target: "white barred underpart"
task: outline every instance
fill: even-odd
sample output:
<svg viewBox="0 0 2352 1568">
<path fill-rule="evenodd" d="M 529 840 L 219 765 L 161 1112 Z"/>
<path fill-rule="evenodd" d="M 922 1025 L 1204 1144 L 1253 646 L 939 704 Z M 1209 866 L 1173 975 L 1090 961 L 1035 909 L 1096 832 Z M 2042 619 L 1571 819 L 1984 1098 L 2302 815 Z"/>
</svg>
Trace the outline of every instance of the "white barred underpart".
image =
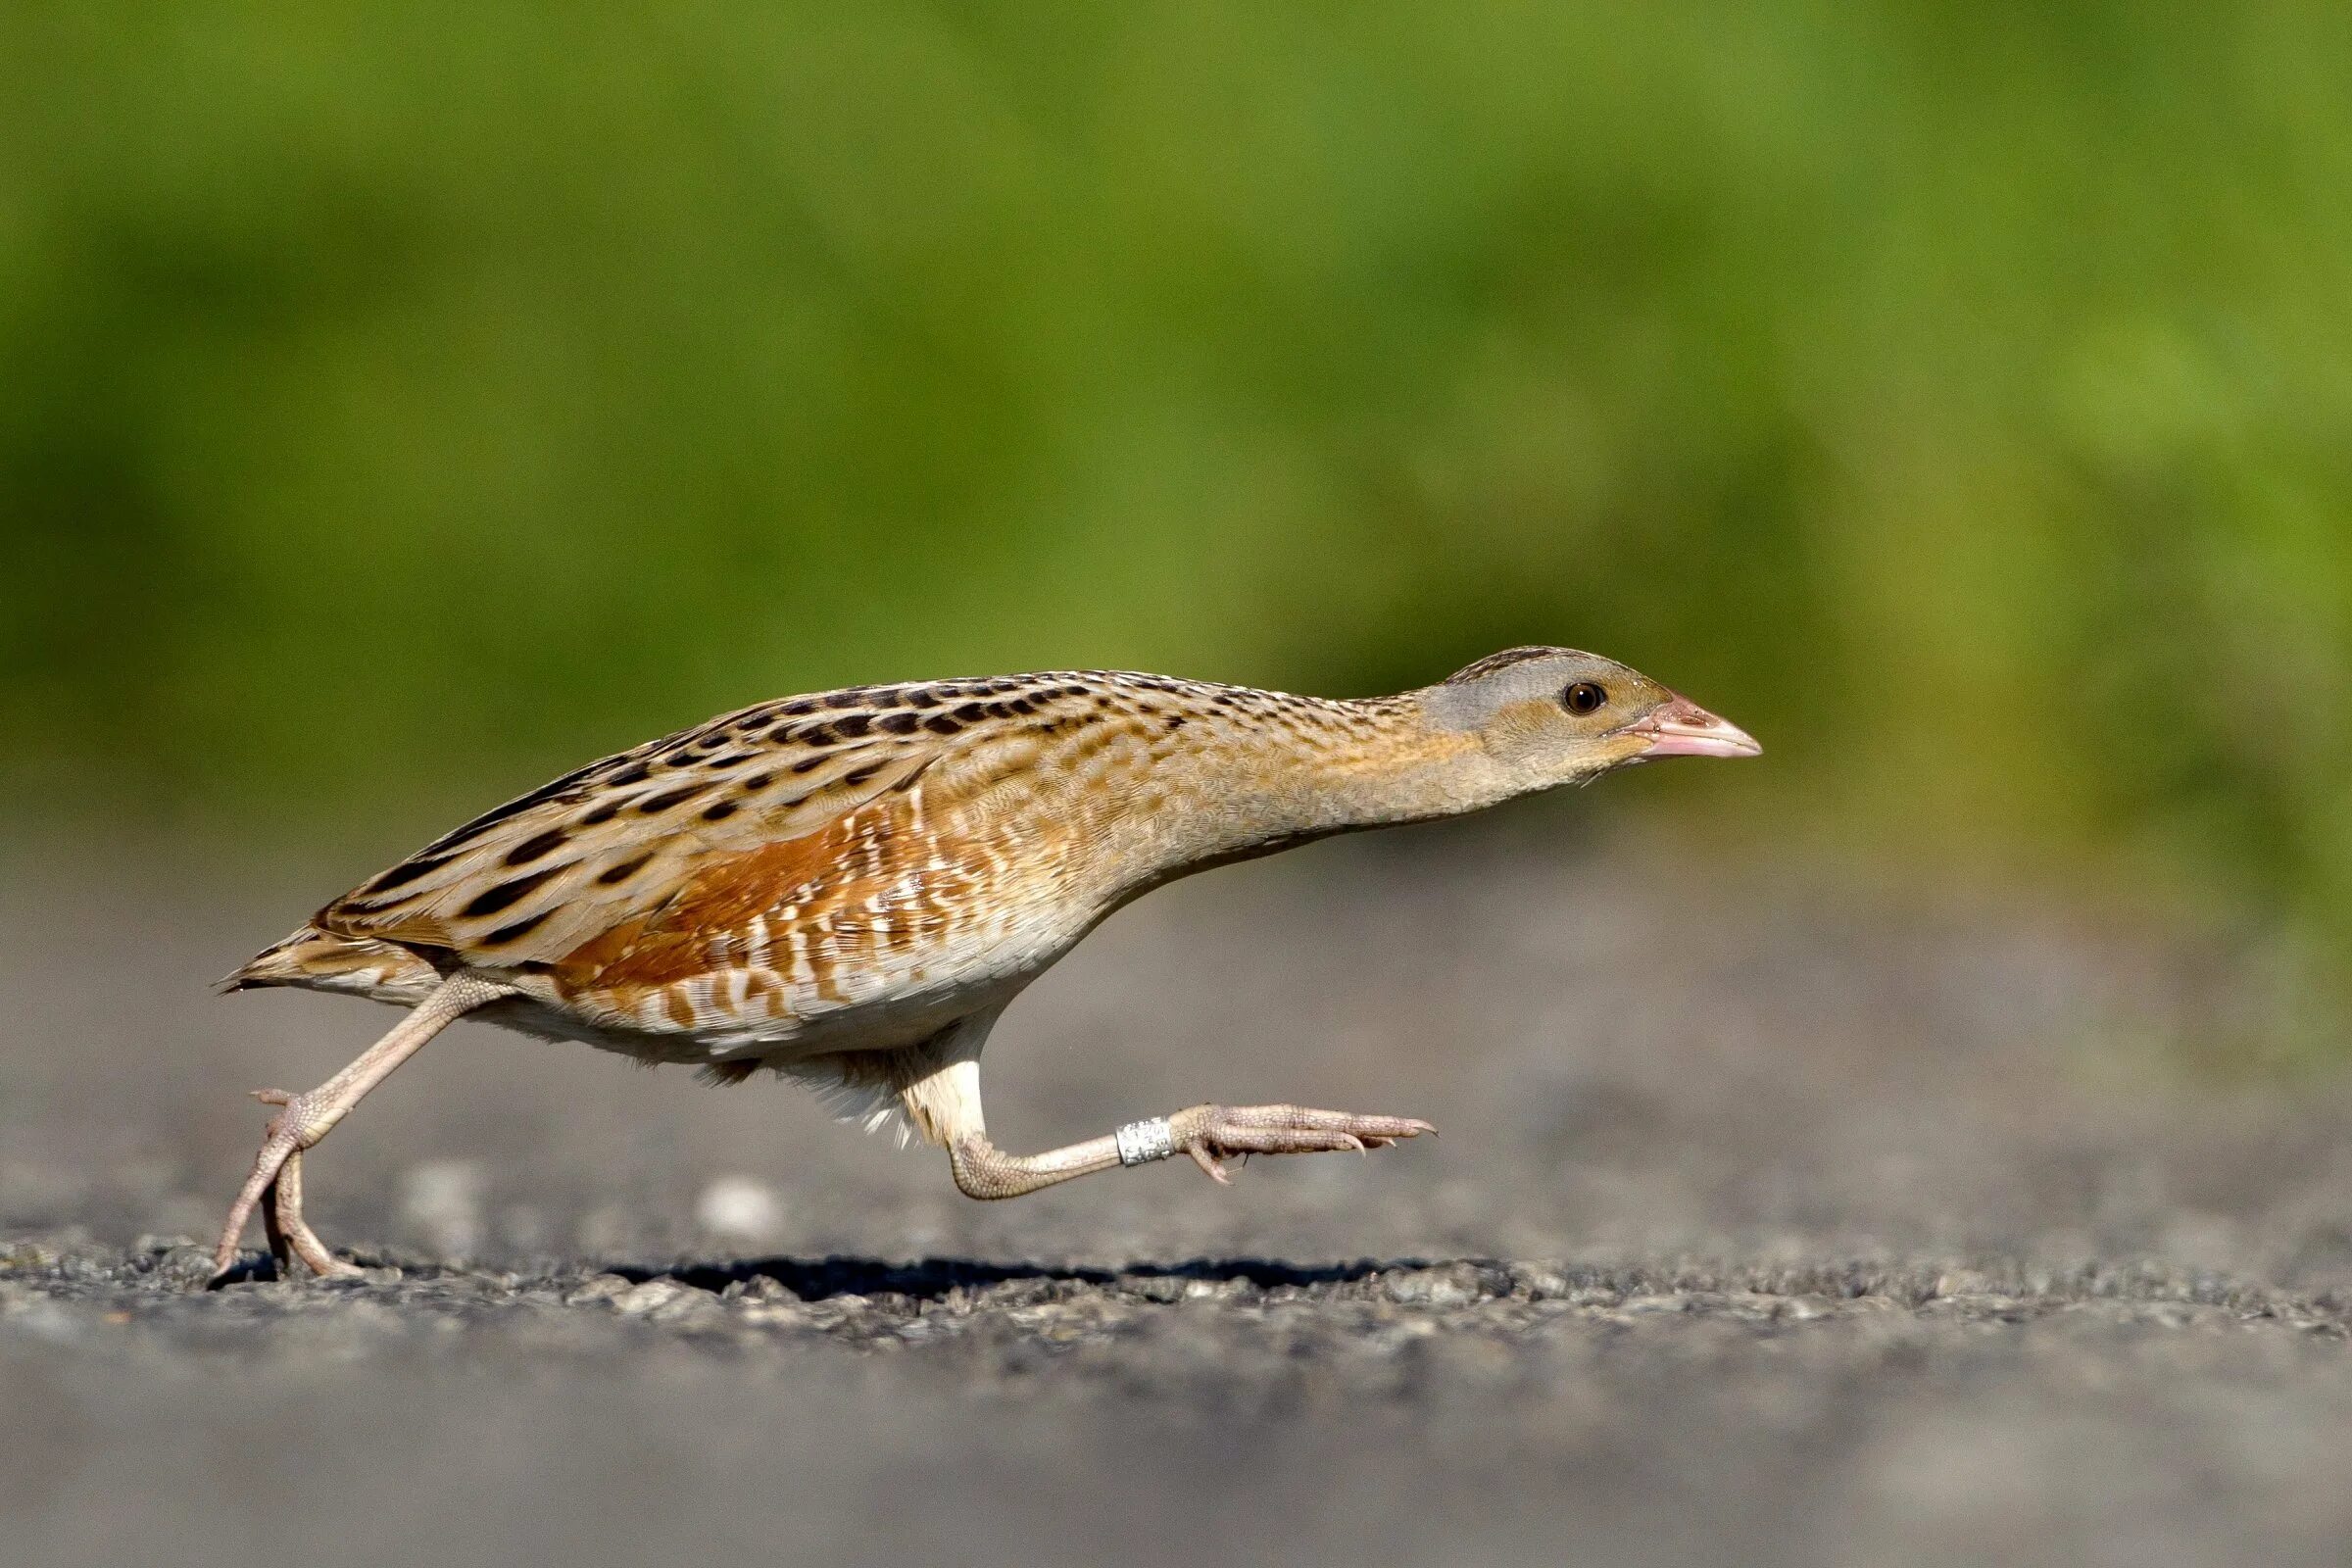
<svg viewBox="0 0 2352 1568">
<path fill-rule="evenodd" d="M 1165 1117 L 1154 1117 L 1119 1126 L 1114 1136 L 1121 1165 L 1133 1166 L 1167 1158 L 1175 1152 L 1175 1146 L 1171 1125 Z"/>
</svg>

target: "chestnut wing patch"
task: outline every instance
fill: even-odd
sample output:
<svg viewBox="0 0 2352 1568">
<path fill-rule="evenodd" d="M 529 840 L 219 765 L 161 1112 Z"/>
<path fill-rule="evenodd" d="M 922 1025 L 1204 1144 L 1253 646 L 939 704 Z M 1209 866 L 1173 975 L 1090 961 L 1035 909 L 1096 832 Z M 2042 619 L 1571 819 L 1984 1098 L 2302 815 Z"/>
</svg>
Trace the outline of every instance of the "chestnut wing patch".
<svg viewBox="0 0 2352 1568">
<path fill-rule="evenodd" d="M 315 923 L 333 934 L 447 951 L 468 966 L 493 968 L 550 964 L 614 927 L 650 917 L 690 887 L 704 866 L 780 842 L 808 839 L 871 800 L 911 786 L 951 740 L 924 729 L 907 736 L 874 729 L 870 714 L 825 711 L 813 717 L 776 716 L 764 709 L 734 714 L 596 762 L 473 820 L 326 906 Z"/>
</svg>

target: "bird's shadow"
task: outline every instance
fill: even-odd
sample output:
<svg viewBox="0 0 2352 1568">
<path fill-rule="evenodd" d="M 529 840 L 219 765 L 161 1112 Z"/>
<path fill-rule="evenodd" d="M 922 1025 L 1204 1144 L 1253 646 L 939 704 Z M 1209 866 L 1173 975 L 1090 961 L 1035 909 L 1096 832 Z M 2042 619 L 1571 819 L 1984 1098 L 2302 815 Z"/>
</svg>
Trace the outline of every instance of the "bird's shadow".
<svg viewBox="0 0 2352 1568">
<path fill-rule="evenodd" d="M 916 1301 L 938 1301 L 955 1293 L 1033 1281 L 1096 1288 L 1162 1281 L 1248 1284 L 1261 1290 L 1341 1286 L 1389 1272 L 1442 1266 L 1442 1262 L 1413 1256 L 1307 1265 L 1258 1257 L 1198 1258 L 1169 1263 L 1142 1261 L 1115 1266 L 987 1261 L 955 1256 L 896 1261 L 877 1257 L 830 1255 L 812 1258 L 783 1256 L 720 1261 L 612 1262 L 600 1270 L 637 1284 L 663 1278 L 715 1294 L 761 1280 L 771 1281 L 803 1300 L 894 1294 Z M 236 1285 L 284 1283 L 285 1279 L 267 1253 L 246 1256 L 207 1283 L 211 1291 Z M 462 1267 L 398 1254 L 362 1251 L 352 1254 L 366 1267 L 400 1267 L 421 1276 L 466 1271 Z M 308 1272 L 297 1271 L 296 1280 L 308 1282 Z"/>
<path fill-rule="evenodd" d="M 1426 1259 L 1358 1260 L 1326 1264 L 1299 1264 L 1265 1258 L 1199 1258 L 1171 1263 L 1139 1262 L 1116 1266 L 986 1261 L 956 1257 L 932 1257 L 902 1261 L 838 1255 L 815 1258 L 780 1257 L 654 1265 L 612 1264 L 607 1271 L 637 1283 L 662 1277 L 714 1293 L 760 1280 L 772 1281 L 803 1300 L 893 1294 L 917 1300 L 936 1301 L 956 1293 L 1024 1282 L 1043 1282 L 1092 1287 L 1167 1280 L 1218 1285 L 1243 1282 L 1260 1289 L 1322 1287 L 1350 1283 L 1393 1270 L 1428 1268 Z"/>
</svg>

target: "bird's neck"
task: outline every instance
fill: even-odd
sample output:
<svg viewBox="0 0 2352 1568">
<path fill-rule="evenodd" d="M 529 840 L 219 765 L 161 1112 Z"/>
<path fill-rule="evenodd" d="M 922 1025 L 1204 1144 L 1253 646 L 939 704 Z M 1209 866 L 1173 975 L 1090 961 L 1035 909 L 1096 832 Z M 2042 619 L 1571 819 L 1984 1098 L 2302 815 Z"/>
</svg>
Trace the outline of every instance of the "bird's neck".
<svg viewBox="0 0 2352 1568">
<path fill-rule="evenodd" d="M 1306 831 L 1343 831 L 1437 819 L 1483 808 L 1508 797 L 1510 787 L 1475 734 L 1432 725 L 1416 696 L 1411 695 L 1348 705 L 1365 717 L 1365 725 L 1317 738 L 1298 751 L 1294 764 L 1298 792 L 1286 814 Z"/>
<path fill-rule="evenodd" d="M 1456 815 L 1497 803 L 1515 791 L 1475 735 L 1432 724 L 1415 693 L 1355 703 L 1301 703 L 1261 723 L 1225 730 L 1200 753 L 1201 808 L 1189 814 L 1195 830 L 1177 858 L 1186 862 L 1214 863 L 1251 857 L 1332 834 Z"/>
</svg>

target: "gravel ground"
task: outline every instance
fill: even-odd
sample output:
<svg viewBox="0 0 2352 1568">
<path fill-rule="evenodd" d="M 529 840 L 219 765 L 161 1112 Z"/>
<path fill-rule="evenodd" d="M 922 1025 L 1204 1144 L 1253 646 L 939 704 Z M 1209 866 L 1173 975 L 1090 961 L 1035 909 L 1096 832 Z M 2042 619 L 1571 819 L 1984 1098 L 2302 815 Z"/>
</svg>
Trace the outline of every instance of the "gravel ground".
<svg viewBox="0 0 2352 1568">
<path fill-rule="evenodd" d="M 0 1561 L 620 1561 L 725 1550 L 774 1560 L 1582 1562 L 2341 1562 L 2352 1556 L 2352 1499 L 2339 1481 L 2352 1413 L 2352 1100 L 2338 1081 L 2222 1079 L 2193 1069 L 2248 1029 L 2226 964 L 2115 922 L 1994 899 L 1907 899 L 1785 865 L 1709 866 L 1637 844 L 1560 846 L 1575 813 L 1538 809 L 1507 839 L 1456 827 L 1318 849 L 1176 887 L 1122 914 L 1007 1017 L 985 1072 L 1000 1140 L 1032 1148 L 1207 1097 L 1430 1115 L 1445 1136 L 1373 1155 L 1254 1162 L 1222 1192 L 1177 1162 L 990 1206 L 955 1196 L 940 1159 L 841 1129 L 784 1085 L 717 1091 L 590 1053 L 462 1026 L 393 1080 L 310 1161 L 313 1219 L 371 1269 L 349 1283 L 279 1285 L 267 1270 L 206 1295 L 202 1248 L 265 1118 L 241 1091 L 321 1079 L 390 1019 L 361 1004 L 290 996 L 206 1000 L 202 986 L 363 866 L 298 876 L 207 870 L 169 855 L 68 880 L 58 852 L 16 849 L 0 886 L 0 974 L 14 1001 L 0 1088 Z"/>
</svg>

